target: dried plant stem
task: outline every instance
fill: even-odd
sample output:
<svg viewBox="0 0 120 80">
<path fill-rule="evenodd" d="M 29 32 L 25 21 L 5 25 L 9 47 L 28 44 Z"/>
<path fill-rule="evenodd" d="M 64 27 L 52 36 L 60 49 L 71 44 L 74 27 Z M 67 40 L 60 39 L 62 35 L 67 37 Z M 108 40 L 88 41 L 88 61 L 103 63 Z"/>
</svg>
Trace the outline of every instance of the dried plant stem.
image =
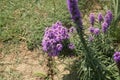
<svg viewBox="0 0 120 80">
<path fill-rule="evenodd" d="M 48 72 L 48 77 L 52 80 L 54 80 L 54 74 L 53 65 L 54 67 L 53 62 L 53 57 L 52 56 L 48 56 L 48 65 L 49 69 Z"/>
</svg>

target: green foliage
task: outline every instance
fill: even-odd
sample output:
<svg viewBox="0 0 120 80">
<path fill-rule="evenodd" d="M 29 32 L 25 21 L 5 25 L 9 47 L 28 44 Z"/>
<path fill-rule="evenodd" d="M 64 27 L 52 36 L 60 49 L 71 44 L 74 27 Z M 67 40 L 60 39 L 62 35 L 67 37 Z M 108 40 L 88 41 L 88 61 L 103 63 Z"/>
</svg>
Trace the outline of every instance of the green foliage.
<svg viewBox="0 0 120 80">
<path fill-rule="evenodd" d="M 23 41 L 27 42 L 28 49 L 32 50 L 39 45 L 41 45 L 42 35 L 43 37 L 45 27 L 47 27 L 52 26 L 50 25 L 58 20 L 62 22 L 66 27 L 72 27 L 70 26 L 74 23 L 71 22 L 70 15 L 67 10 L 66 0 L 48 0 L 34 0 L 36 1 L 28 0 L 16 0 L 10 1 L 4 0 L 0 0 L 0 6 L 1 4 L 0 11 L 0 41 L 6 42 L 9 41 L 17 42 Z M 81 1 L 79 1 L 81 7 L 83 8 L 85 4 Z M 86 4 L 88 1 L 86 0 Z"/>
<path fill-rule="evenodd" d="M 106 76 L 107 80 L 112 80 L 110 79 L 115 80 L 117 79 L 115 78 L 119 77 L 115 74 L 113 73 L 117 73 L 115 70 L 116 67 L 115 67 L 113 59 L 114 48 L 113 45 L 113 39 L 110 38 L 107 33 L 103 34 L 101 33 L 100 35 L 96 36 L 95 37 L 94 41 L 89 43 L 91 44 L 89 46 L 93 49 L 96 54 L 96 56 L 102 63 L 103 66 L 104 64 L 104 69 L 108 70 L 106 72 Z M 114 65 L 114 69 L 113 66 L 112 65 Z M 117 77 L 114 77 L 115 76 Z"/>
<path fill-rule="evenodd" d="M 20 41 L 24 34 L 25 34 L 25 30 L 24 28 L 26 24 L 25 22 L 29 23 L 28 22 L 29 18 L 26 16 L 22 16 L 26 14 L 27 16 L 27 6 L 29 5 L 23 6 L 25 5 L 21 5 L 21 3 L 26 4 L 29 2 L 25 1 L 27 2 L 23 1 L 20 1 L 19 0 L 13 1 L 1 0 L 0 3 L 1 4 L 0 11 L 1 11 L 0 16 L 0 41 L 8 41 L 10 40 L 16 42 Z M 18 1 L 20 2 L 18 4 Z"/>
<path fill-rule="evenodd" d="M 9 47 L 5 47 L 4 49 L 0 49 L 0 51 L 4 50 L 4 51 L 9 48 L 11 48 L 10 44 L 18 43 L 21 41 L 23 41 L 27 42 L 28 49 L 32 50 L 39 45 L 41 45 L 41 41 L 43 36 L 45 27 L 47 27 L 52 26 L 50 25 L 58 20 L 62 22 L 66 27 L 70 28 L 73 24 L 71 21 L 70 16 L 67 10 L 66 0 L 9 0 L 0 0 L 0 6 L 1 4 L 0 11 L 0 41 L 4 42 L 5 45 L 7 42 L 7 45 Z M 107 80 L 116 80 L 118 77 L 118 72 L 112 57 L 114 51 L 113 44 L 115 44 L 111 41 L 115 40 L 120 41 L 120 34 L 119 36 L 120 31 L 120 27 L 119 23 L 120 17 L 120 1 L 118 0 L 112 0 L 111 10 L 112 8 L 114 12 L 114 19 L 112 25 L 109 30 L 111 31 L 107 33 L 109 34 L 104 36 L 104 34 L 98 36 L 98 38 L 96 35 L 94 42 L 90 43 L 88 41 L 88 47 L 90 47 L 92 48 L 92 52 L 95 53 L 88 61 L 87 59 L 89 58 L 86 58 L 83 50 L 83 47 L 79 39 L 79 36 L 75 33 L 71 39 L 70 41 L 71 41 L 75 44 L 76 48 L 75 52 L 79 55 L 79 59 L 75 60 L 71 66 L 70 64 L 70 74 L 65 76 L 63 80 L 89 80 L 90 77 L 93 80 L 93 76 L 97 76 L 97 74 L 93 73 L 92 72 L 91 68 L 94 67 L 90 64 L 85 64 L 85 60 L 84 59 L 89 62 L 89 60 L 96 60 L 91 58 L 98 58 L 103 66 L 107 70 L 106 73 L 104 73 L 106 76 Z M 79 2 L 79 7 L 83 14 L 89 12 L 87 11 L 91 10 L 93 4 L 95 0 L 90 1 L 88 0 L 78 0 Z M 11 80 L 15 79 L 18 80 L 23 78 L 19 77 L 22 75 L 18 73 L 13 71 L 8 71 L 7 73 L 11 79 Z M 3 74 L 1 75 L 0 76 L 0 80 L 7 80 L 4 74 Z M 40 73 L 36 73 L 35 75 L 40 77 L 41 76 L 45 76 Z M 99 80 L 98 77 L 94 80 Z M 107 2 L 103 5 L 106 6 Z M 94 62 L 95 64 L 93 65 L 96 65 L 95 61 Z M 87 36 L 83 36 L 86 37 L 87 39 Z M 10 51 L 6 52 L 9 53 L 9 52 Z M 90 67 L 87 66 L 90 65 Z M 97 70 L 98 72 L 100 71 L 98 70 Z M 70 52 L 72 51 L 67 51 Z"/>
<path fill-rule="evenodd" d="M 86 55 L 84 51 L 83 53 L 83 49 L 84 49 L 81 43 L 79 45 L 79 49 L 78 46 L 76 51 L 79 55 L 79 59 L 75 60 L 72 65 L 68 66 L 70 67 L 70 74 L 64 76 L 63 79 L 64 80 L 68 80 L 66 79 L 71 80 L 97 80 L 95 79 L 100 80 L 117 80 L 117 78 L 119 78 L 117 69 L 115 64 L 112 58 L 114 51 L 112 39 L 111 40 L 107 33 L 106 34 L 102 34 L 102 32 L 100 35 L 96 36 L 94 36 L 94 40 L 91 42 L 89 42 L 87 43 L 89 48 L 92 48 L 89 50 L 91 50 L 89 54 L 90 55 Z M 102 70 L 104 75 L 104 76 L 101 75 L 100 70 L 100 69 L 104 69 Z M 94 65 L 93 64 L 92 66 L 90 61 L 93 61 Z M 104 67 L 98 69 L 98 67 L 95 66 Z M 100 64 L 99 65 L 97 61 L 99 61 Z M 97 68 L 90 68 L 92 67 L 96 67 Z M 96 73 L 92 71 L 97 71 Z M 99 77 L 97 76 L 100 75 Z M 74 79 L 73 77 L 74 75 Z M 82 54 L 79 54 L 80 53 Z M 90 56 L 91 55 L 93 56 Z"/>
<path fill-rule="evenodd" d="M 79 59 L 77 63 L 76 60 L 74 64 L 73 63 L 70 71 L 71 72 L 70 74 L 64 77 L 64 79 L 70 78 L 70 80 L 115 80 L 119 78 L 118 73 L 118 71 L 116 71 L 116 66 L 115 68 L 114 62 L 112 58 L 114 52 L 113 43 L 114 45 L 113 41 L 113 37 L 112 39 L 109 35 L 110 30 L 111 32 L 111 27 L 108 32 L 109 33 L 100 33 L 98 36 L 94 35 L 94 40 L 91 42 L 87 42 L 87 39 L 83 39 L 87 37 L 84 34 L 83 30 L 80 29 L 81 26 L 78 25 L 76 20 L 76 26 L 79 37 L 81 41 L 82 48 L 79 47 L 77 51 L 82 50 L 82 55 L 79 56 L 84 56 L 80 58 L 80 61 Z M 71 79 L 72 74 L 73 75 L 77 77 L 75 78 Z M 117 74 L 114 74 L 115 73 Z"/>
<path fill-rule="evenodd" d="M 67 10 L 66 0 L 49 0 L 51 1 L 45 0 L 36 0 L 35 4 L 34 2 L 33 4 L 34 8 L 37 8 L 37 13 L 36 11 L 34 12 L 33 13 L 33 14 L 30 19 L 31 20 L 31 24 L 33 24 L 33 26 L 31 28 L 33 29 L 31 33 L 32 34 L 28 36 L 30 37 L 27 39 L 29 39 L 27 43 L 28 45 L 28 49 L 33 49 L 38 45 L 40 45 L 42 39 L 42 35 L 43 37 L 45 27 L 48 27 L 52 25 L 50 24 L 52 24 L 59 20 L 60 21 L 64 24 L 62 25 L 64 25 L 69 28 L 70 27 L 74 24 L 71 22 L 70 15 Z M 86 5 L 85 3 L 89 4 L 87 0 L 85 2 L 81 1 L 78 2 L 80 3 L 79 6 L 82 7 L 82 12 L 84 12 L 84 5 Z M 86 10 L 88 10 L 87 8 Z"/>
<path fill-rule="evenodd" d="M 120 30 L 120 26 L 119 21 L 120 23 L 120 1 L 118 0 L 114 0 L 110 1 L 112 2 L 112 8 L 114 12 L 114 19 L 112 25 L 110 29 L 110 34 L 112 38 L 113 36 L 115 43 L 116 41 L 119 42 L 120 40 L 120 34 L 119 36 Z"/>
</svg>

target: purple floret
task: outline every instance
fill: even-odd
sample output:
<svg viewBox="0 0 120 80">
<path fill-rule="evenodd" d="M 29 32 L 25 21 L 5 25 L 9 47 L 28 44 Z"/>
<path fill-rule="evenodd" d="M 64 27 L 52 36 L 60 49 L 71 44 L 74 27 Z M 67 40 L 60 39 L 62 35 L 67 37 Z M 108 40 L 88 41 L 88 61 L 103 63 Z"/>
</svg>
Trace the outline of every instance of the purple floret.
<svg viewBox="0 0 120 80">
<path fill-rule="evenodd" d="M 91 26 L 89 29 L 90 32 L 93 33 L 95 28 Z"/>
<path fill-rule="evenodd" d="M 90 22 L 93 26 L 95 21 L 94 13 L 90 13 L 89 19 L 90 17 Z"/>
<path fill-rule="evenodd" d="M 95 28 L 93 33 L 96 35 L 99 35 L 100 31 L 100 29 L 99 28 Z"/>
<path fill-rule="evenodd" d="M 78 0 L 67 0 L 67 3 L 68 9 L 70 13 L 73 20 L 73 21 L 78 22 L 79 20 L 79 25 L 82 26 L 82 21 L 80 12 L 78 6 Z"/>
<path fill-rule="evenodd" d="M 104 21 L 108 23 L 108 27 L 112 21 L 113 18 L 112 13 L 110 10 L 108 10 L 104 18 Z"/>
<path fill-rule="evenodd" d="M 74 44 L 71 43 L 68 45 L 69 49 L 73 50 L 75 48 Z"/>
<path fill-rule="evenodd" d="M 108 23 L 107 22 L 103 22 L 102 25 L 102 32 L 106 33 L 105 32 L 107 31 L 108 27 Z"/>
<path fill-rule="evenodd" d="M 115 61 L 117 66 L 120 72 L 120 52 L 115 52 L 113 56 L 114 60 Z"/>
<path fill-rule="evenodd" d="M 62 44 L 57 44 L 56 47 L 58 51 L 61 51 L 63 47 Z"/>
<path fill-rule="evenodd" d="M 98 16 L 98 20 L 101 24 L 101 21 L 103 21 L 103 18 L 102 13 L 99 13 Z"/>
<path fill-rule="evenodd" d="M 107 12 L 108 16 L 109 14 L 110 20 L 111 22 L 113 17 L 113 16 L 111 11 L 109 9 Z"/>
<path fill-rule="evenodd" d="M 114 59 L 116 63 L 120 63 L 120 52 L 115 52 L 113 58 L 114 56 Z"/>
</svg>

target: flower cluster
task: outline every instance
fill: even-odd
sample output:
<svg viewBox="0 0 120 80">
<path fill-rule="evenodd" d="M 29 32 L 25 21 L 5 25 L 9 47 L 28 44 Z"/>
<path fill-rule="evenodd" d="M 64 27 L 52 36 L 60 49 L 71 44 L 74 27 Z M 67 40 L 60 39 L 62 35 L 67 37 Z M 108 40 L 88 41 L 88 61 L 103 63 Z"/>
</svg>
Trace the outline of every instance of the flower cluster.
<svg viewBox="0 0 120 80">
<path fill-rule="evenodd" d="M 43 50 L 48 53 L 49 56 L 55 56 L 59 55 L 60 51 L 62 51 L 64 46 L 63 47 L 64 42 L 63 44 L 64 40 L 68 40 L 69 38 L 69 32 L 67 28 L 63 27 L 61 22 L 56 22 L 56 23 L 51 26 L 53 27 L 46 28 L 45 33 L 43 37 L 42 44 Z M 73 47 L 70 43 L 71 47 L 69 48 L 73 49 Z"/>
<path fill-rule="evenodd" d="M 78 4 L 78 0 L 67 0 L 68 9 L 70 13 L 73 20 L 73 21 L 78 22 L 79 22 L 79 25 L 82 26 L 82 21 L 81 16 L 78 6 L 77 2 Z"/>
<path fill-rule="evenodd" d="M 104 17 L 103 17 L 102 13 L 99 13 L 97 19 L 98 19 L 98 23 L 100 23 L 101 29 L 101 30 L 104 34 L 108 29 L 112 20 L 113 16 L 112 17 L 112 13 L 109 9 Z M 91 26 L 89 28 L 90 33 L 94 34 L 95 35 L 99 35 L 100 31 L 100 28 L 98 28 L 94 27 L 95 23 L 95 17 L 94 13 L 91 13 L 89 17 L 90 22 Z M 94 38 L 92 34 L 90 37 L 89 35 L 89 41 L 93 41 L 93 37 Z"/>
<path fill-rule="evenodd" d="M 111 22 L 113 17 L 112 14 L 112 13 L 109 9 L 104 17 L 103 17 L 102 13 L 99 13 L 98 16 L 98 22 L 101 23 L 102 28 L 101 26 L 102 29 L 102 32 L 105 33 L 110 25 Z M 92 13 L 91 13 L 89 18 L 90 20 L 90 24 L 91 22 L 92 27 L 89 28 L 89 31 L 94 34 L 97 35 L 100 33 L 100 29 L 99 28 L 95 28 L 94 26 L 95 20 L 95 15 Z"/>
<path fill-rule="evenodd" d="M 116 63 L 119 70 L 120 70 L 120 52 L 115 52 L 113 56 L 114 60 Z"/>
</svg>

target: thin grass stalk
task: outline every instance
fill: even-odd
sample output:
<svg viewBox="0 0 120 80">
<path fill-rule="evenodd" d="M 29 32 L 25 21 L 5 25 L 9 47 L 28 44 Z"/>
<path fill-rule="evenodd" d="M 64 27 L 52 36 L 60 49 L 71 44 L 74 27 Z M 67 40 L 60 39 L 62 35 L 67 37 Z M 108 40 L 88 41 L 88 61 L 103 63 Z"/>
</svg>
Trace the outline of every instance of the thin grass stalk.
<svg viewBox="0 0 120 80">
<path fill-rule="evenodd" d="M 54 12 L 54 16 L 56 16 L 56 9 L 55 0 L 53 0 Z M 55 17 L 54 20 L 55 22 Z"/>
<path fill-rule="evenodd" d="M 48 56 L 48 64 L 47 64 L 49 68 L 48 71 L 48 75 L 47 76 L 52 80 L 54 80 L 54 73 L 53 66 L 54 62 L 53 64 L 54 61 L 52 60 L 54 60 L 52 56 Z"/>
</svg>

